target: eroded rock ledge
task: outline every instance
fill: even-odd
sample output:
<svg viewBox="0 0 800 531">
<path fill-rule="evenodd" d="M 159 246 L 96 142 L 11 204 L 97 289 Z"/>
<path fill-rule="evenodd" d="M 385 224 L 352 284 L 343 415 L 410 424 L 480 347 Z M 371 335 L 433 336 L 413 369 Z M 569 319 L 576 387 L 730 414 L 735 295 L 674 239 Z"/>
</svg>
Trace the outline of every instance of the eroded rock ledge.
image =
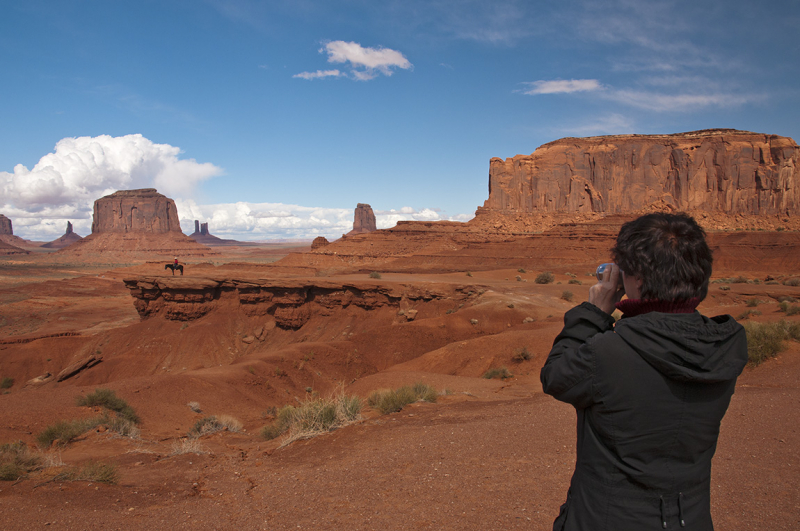
<svg viewBox="0 0 800 531">
<path fill-rule="evenodd" d="M 326 315 L 337 309 L 353 306 L 368 310 L 386 306 L 406 310 L 416 303 L 444 299 L 457 300 L 466 299 L 478 290 L 477 286 L 437 284 L 423 286 L 403 283 L 349 282 L 345 283 L 318 279 L 311 280 L 291 279 L 248 280 L 203 278 L 141 277 L 123 280 L 134 299 L 134 304 L 142 319 L 157 316 L 172 320 L 188 321 L 200 318 L 225 303 L 232 303 L 248 315 L 272 315 L 277 326 L 286 329 L 299 329 L 315 314 Z M 417 311 L 409 310 L 405 317 L 410 320 L 415 318 Z"/>
</svg>

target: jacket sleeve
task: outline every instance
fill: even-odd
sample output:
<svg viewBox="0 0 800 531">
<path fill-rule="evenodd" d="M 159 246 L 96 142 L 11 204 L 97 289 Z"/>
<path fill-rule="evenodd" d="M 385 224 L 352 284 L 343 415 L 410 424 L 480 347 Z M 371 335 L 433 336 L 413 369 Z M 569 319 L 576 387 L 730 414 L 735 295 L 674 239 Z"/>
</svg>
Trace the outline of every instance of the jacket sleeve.
<svg viewBox="0 0 800 531">
<path fill-rule="evenodd" d="M 548 357 L 541 371 L 540 376 L 544 392 L 553 396 L 558 400 L 569 403 L 581 410 L 593 404 L 592 387 L 595 365 L 595 353 L 589 340 L 596 335 L 613 329 L 614 319 L 591 303 L 585 302 L 566 313 L 564 317 L 564 327 L 555 340 Z"/>
</svg>

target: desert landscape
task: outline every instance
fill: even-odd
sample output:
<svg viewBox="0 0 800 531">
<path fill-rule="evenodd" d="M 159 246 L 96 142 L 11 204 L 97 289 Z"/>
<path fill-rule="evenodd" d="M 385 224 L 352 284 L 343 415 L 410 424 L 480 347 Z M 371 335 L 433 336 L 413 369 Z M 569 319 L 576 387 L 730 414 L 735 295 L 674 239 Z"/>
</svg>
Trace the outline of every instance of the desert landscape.
<svg viewBox="0 0 800 531">
<path fill-rule="evenodd" d="M 757 334 L 763 325 L 800 323 L 800 149 L 791 138 L 725 129 L 666 135 L 624 135 L 556 140 L 527 155 L 489 161 L 489 196 L 469 223 L 405 221 L 378 231 L 370 204 L 357 203 L 352 231 L 333 241 L 259 244 L 216 238 L 199 219 L 191 236 L 182 233 L 173 201 L 152 189 L 118 191 L 96 200 L 91 234 L 80 238 L 69 223 L 64 236 L 53 242 L 31 242 L 14 234 L 13 220 L 0 216 L 0 444 L 4 445 L 0 506 L 3 529 L 455 529 L 550 529 L 566 491 L 575 462 L 575 411 L 543 393 L 538 375 L 567 310 L 587 299 L 596 266 L 607 261 L 619 226 L 641 214 L 656 211 L 688 211 L 705 228 L 715 259 L 709 296 L 698 308 L 705 315 L 731 314 Z M 778 350 L 752 362 L 741 376 L 722 427 L 712 475 L 712 513 L 717 530 L 799 529 L 800 521 L 800 343 L 786 338 Z M 353 396 L 361 400 L 338 425 L 317 430 L 285 425 L 286 405 L 299 410 L 329 399 L 345 410 Z M 381 396 L 408 385 L 424 391 L 396 411 L 382 412 Z M 54 432 L 53 425 L 87 419 L 82 430 Z M 10 454 L 26 457 L 28 465 L 12 470 Z M 98 389 L 125 402 L 98 399 Z M 177 258 L 183 271 L 164 269 Z"/>
</svg>

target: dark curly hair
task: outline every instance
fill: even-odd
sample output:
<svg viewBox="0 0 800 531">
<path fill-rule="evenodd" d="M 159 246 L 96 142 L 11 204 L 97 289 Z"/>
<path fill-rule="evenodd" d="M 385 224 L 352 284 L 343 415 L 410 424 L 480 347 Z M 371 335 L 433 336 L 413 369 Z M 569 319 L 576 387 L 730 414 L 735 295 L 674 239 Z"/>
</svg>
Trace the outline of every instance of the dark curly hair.
<svg viewBox="0 0 800 531">
<path fill-rule="evenodd" d="M 705 232 L 690 215 L 682 214 L 655 213 L 642 216 L 622 226 L 618 235 L 616 244 L 611 251 L 614 260 L 625 274 L 638 276 L 642 280 L 641 299 L 671 301 L 682 301 L 694 298 L 702 300 L 706 297 L 712 269 L 712 254 L 705 240 Z"/>
</svg>

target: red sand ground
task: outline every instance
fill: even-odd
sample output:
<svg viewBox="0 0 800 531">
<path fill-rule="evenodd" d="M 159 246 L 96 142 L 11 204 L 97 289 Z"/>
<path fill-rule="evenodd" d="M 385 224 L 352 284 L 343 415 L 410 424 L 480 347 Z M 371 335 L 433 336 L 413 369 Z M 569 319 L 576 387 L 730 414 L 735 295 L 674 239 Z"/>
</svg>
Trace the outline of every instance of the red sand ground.
<svg viewBox="0 0 800 531">
<path fill-rule="evenodd" d="M 574 464 L 574 409 L 543 394 L 537 376 L 566 309 L 586 298 L 591 280 L 584 269 L 558 262 L 549 264 L 560 284 L 538 285 L 532 281 L 543 268 L 521 273 L 514 268 L 479 268 L 479 258 L 491 256 L 493 245 L 489 241 L 449 252 L 442 246 L 423 258 L 401 257 L 397 273 L 383 273 L 378 283 L 475 287 L 475 294 L 462 303 L 442 301 L 420 304 L 417 319 L 407 322 L 390 306 L 367 310 L 352 307 L 314 318 L 298 331 L 271 329 L 268 342 L 247 344 L 240 339 L 264 321 L 229 304 L 195 321 L 140 320 L 121 278 L 164 275 L 161 262 L 116 268 L 62 264 L 42 252 L 0 261 L 0 377 L 14 377 L 15 385 L 0 397 L 0 443 L 21 440 L 33 445 L 35 434 L 58 420 L 92 415 L 89 408 L 74 406 L 75 397 L 101 386 L 116 390 L 143 418 L 140 438 L 118 438 L 92 431 L 60 451 L 49 451 L 69 466 L 94 461 L 116 464 L 120 478 L 117 485 L 51 481 L 57 467 L 16 482 L 0 482 L 0 520 L 2 529 L 197 529 L 548 529 L 564 496 Z M 800 529 L 800 389 L 800 346 L 792 342 L 780 357 L 744 371 L 724 422 L 713 470 L 712 508 L 717 530 Z M 269 420 L 268 408 L 302 400 L 307 386 L 324 395 L 339 387 L 364 397 L 374 390 L 418 381 L 449 391 L 434 404 L 419 403 L 387 416 L 365 409 L 363 421 L 328 434 L 279 448 L 280 440 L 264 441 L 257 433 Z M 778 295 L 800 296 L 800 287 L 758 283 L 713 284 L 701 312 L 742 315 L 750 298 L 761 301 L 752 320 L 771 321 L 787 318 L 777 308 Z M 262 266 L 280 256 L 279 250 L 216 248 L 223 255 L 208 263 L 187 263 L 187 276 L 229 275 L 238 279 L 314 274 L 311 266 Z M 173 446 L 203 415 L 232 414 L 244 423 L 245 432 L 222 432 L 199 439 L 202 452 L 173 455 Z M 46 372 L 57 373 L 72 361 L 88 354 L 103 356 L 103 363 L 62 382 L 24 388 L 25 381 Z M 761 278 L 776 272 L 771 262 L 756 276 L 741 241 L 736 249 L 748 266 L 740 271 L 724 266 L 714 276 Z M 370 281 L 361 262 L 339 271 L 327 270 L 325 281 Z M 505 365 L 515 374 L 509 381 L 481 379 L 487 368 Z M 533 359 L 516 364 L 511 355 L 526 346 Z M 377 271 L 388 259 L 379 252 L 371 263 Z M 527 249 L 512 260 L 539 259 Z M 567 271 L 575 273 L 583 285 L 569 285 Z M 204 411 L 196 414 L 185 404 L 197 400 Z M 439 271 L 461 260 L 461 271 Z M 562 300 L 565 289 L 573 292 L 573 302 Z"/>
</svg>

